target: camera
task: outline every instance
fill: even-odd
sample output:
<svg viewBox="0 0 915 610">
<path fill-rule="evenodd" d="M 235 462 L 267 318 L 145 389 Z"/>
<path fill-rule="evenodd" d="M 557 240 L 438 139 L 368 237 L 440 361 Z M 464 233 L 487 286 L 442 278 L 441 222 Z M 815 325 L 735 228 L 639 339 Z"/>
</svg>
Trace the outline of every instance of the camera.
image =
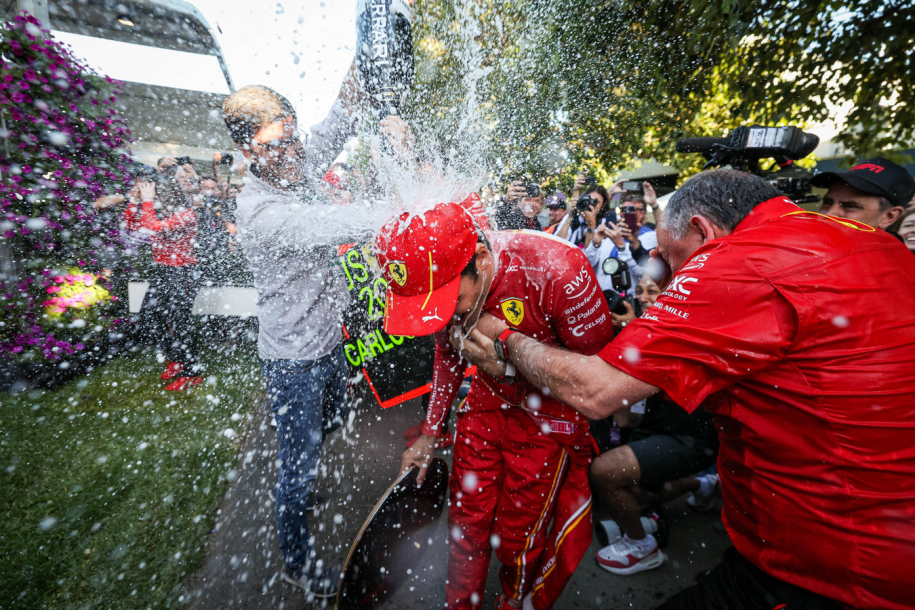
<svg viewBox="0 0 915 610">
<path fill-rule="evenodd" d="M 525 193 L 524 197 L 539 197 L 541 194 L 541 190 L 539 186 L 535 184 L 529 184 L 525 186 Z"/>
<path fill-rule="evenodd" d="M 797 203 L 812 203 L 818 201 L 820 197 L 810 194 L 812 173 L 793 164 L 795 160 L 802 159 L 812 153 L 819 143 L 819 138 L 794 126 L 778 127 L 767 127 L 755 125 L 749 127 L 743 126 L 735 129 L 725 138 L 690 138 L 678 141 L 675 146 L 678 153 L 701 153 L 708 161 L 702 169 L 713 167 L 729 167 L 753 173 L 766 179 L 781 193 Z M 774 171 L 763 171 L 758 162 L 764 158 L 773 158 L 780 169 Z"/>
<path fill-rule="evenodd" d="M 584 183 L 584 188 L 587 189 L 598 184 L 597 183 L 596 177 L 590 176 L 589 176 L 585 178 Z"/>
<path fill-rule="evenodd" d="M 590 211 L 594 206 L 596 202 L 588 193 L 584 195 L 580 196 L 576 203 L 575 207 L 578 212 L 583 212 Z"/>
</svg>

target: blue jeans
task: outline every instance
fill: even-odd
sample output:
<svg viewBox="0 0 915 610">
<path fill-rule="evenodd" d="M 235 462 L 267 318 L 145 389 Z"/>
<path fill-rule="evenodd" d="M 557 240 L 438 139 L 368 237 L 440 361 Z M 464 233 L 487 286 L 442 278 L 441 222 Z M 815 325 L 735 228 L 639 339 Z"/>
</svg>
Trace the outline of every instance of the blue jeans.
<svg viewBox="0 0 915 610">
<path fill-rule="evenodd" d="M 261 364 L 273 413 L 276 420 L 280 462 L 276 492 L 275 514 L 279 541 L 286 565 L 291 570 L 313 570 L 315 554 L 309 543 L 306 503 L 316 477 L 324 438 L 342 424 L 349 407 L 345 404 L 346 386 L 346 365 L 342 343 L 325 357 L 317 360 L 264 360 Z"/>
</svg>

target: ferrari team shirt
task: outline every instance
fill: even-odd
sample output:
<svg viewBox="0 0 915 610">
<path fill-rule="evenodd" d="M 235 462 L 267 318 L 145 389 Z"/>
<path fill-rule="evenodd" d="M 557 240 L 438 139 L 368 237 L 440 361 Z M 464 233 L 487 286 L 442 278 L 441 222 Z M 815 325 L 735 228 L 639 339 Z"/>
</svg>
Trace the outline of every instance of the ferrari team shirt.
<svg viewBox="0 0 915 610">
<path fill-rule="evenodd" d="M 608 307 L 590 264 L 579 248 L 564 240 L 545 233 L 522 230 L 487 233 L 497 265 L 492 283 L 482 309 L 544 344 L 562 347 L 581 354 L 594 355 L 613 337 L 613 325 Z M 517 406 L 537 415 L 574 423 L 587 421 L 571 408 L 544 394 L 520 375 L 514 384 L 502 384 L 478 369 L 476 373 L 473 408 L 479 410 L 499 409 L 504 405 Z M 437 333 L 432 394 L 423 433 L 441 437 L 441 423 L 460 385 L 464 373 L 459 354 L 447 342 L 447 333 Z"/>
<path fill-rule="evenodd" d="M 803 211 L 784 197 L 762 203 L 729 235 L 702 245 L 674 277 L 658 301 L 599 354 L 604 360 L 634 377 L 659 387 L 690 413 L 701 403 L 715 418 L 721 443 L 718 465 L 724 501 L 723 521 L 737 550 L 769 575 L 856 608 L 911 608 L 915 602 L 915 328 L 915 261 L 892 236 L 864 225 Z"/>
</svg>

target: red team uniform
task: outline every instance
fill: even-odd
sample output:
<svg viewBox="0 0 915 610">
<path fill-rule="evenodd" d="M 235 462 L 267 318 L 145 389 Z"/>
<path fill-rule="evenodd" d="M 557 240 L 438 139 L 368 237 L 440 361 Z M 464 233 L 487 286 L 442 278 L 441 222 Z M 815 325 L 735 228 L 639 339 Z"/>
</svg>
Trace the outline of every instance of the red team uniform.
<svg viewBox="0 0 915 610">
<path fill-rule="evenodd" d="M 915 264 L 910 253 L 890 235 L 857 222 L 806 212 L 784 197 L 760 203 L 729 235 L 702 245 L 672 279 L 660 299 L 599 353 L 601 358 L 630 375 L 660 388 L 690 413 L 700 404 L 714 417 L 722 441 L 718 461 L 724 507 L 723 520 L 735 549 L 754 565 L 778 579 L 831 598 L 848 608 L 901 609 L 915 607 L 915 410 L 912 389 L 915 325 L 905 304 L 915 302 Z M 893 285 L 896 298 L 876 296 Z"/>
<path fill-rule="evenodd" d="M 467 398 L 457 417 L 449 515 L 450 551 L 446 596 L 449 609 L 480 607 L 493 546 L 502 565 L 500 577 L 505 597 L 519 601 L 529 593 L 534 608 L 551 608 L 591 542 L 591 496 L 587 477 L 593 444 L 585 417 L 548 396 L 519 376 L 513 384 L 500 383 L 478 369 Z M 487 232 L 495 262 L 494 277 L 482 309 L 540 342 L 588 355 L 597 354 L 613 337 L 612 319 L 591 267 L 582 252 L 569 242 L 539 232 Z M 442 423 L 463 379 L 464 364 L 443 333 L 436 336 L 435 370 L 432 396 L 422 433 L 441 437 Z M 376 245 L 379 262 L 391 285 L 389 265 L 401 265 L 404 254 L 384 245 L 385 230 Z M 457 280 L 470 255 L 457 268 L 442 272 Z M 429 253 L 426 278 L 440 267 Z M 440 235 L 431 239 L 433 252 L 437 241 L 450 239 Z M 429 318 L 440 313 L 429 303 Z"/>
</svg>

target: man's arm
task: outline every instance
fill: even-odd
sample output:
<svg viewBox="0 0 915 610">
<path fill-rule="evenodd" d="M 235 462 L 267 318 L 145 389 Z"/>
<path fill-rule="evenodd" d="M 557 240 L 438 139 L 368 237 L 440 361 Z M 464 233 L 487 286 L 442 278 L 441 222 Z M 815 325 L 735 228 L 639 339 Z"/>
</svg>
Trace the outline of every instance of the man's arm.
<svg viewBox="0 0 915 610">
<path fill-rule="evenodd" d="M 603 419 L 620 409 L 630 406 L 658 392 L 659 388 L 641 381 L 615 368 L 597 356 L 585 356 L 557 348 L 547 346 L 518 333 L 508 336 L 506 343 L 510 360 L 524 377 L 537 387 L 548 389 L 551 396 L 574 409 L 591 420 Z"/>
<path fill-rule="evenodd" d="M 458 353 L 449 345 L 445 330 L 435 335 L 436 345 L 433 378 L 433 388 L 421 435 L 402 455 L 401 473 L 416 466 L 420 468 L 416 485 L 421 486 L 432 458 L 437 440 L 442 437 L 444 420 L 462 382 L 465 368 Z"/>
</svg>

